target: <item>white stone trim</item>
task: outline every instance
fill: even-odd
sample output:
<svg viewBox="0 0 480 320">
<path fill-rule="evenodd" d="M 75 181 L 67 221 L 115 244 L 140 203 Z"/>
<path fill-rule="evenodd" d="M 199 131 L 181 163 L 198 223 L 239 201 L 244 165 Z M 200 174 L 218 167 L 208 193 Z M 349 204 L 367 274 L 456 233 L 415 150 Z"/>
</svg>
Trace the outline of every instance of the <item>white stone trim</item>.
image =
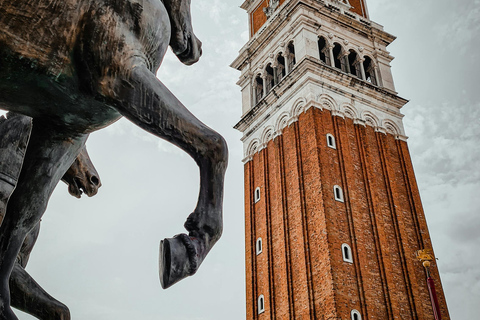
<svg viewBox="0 0 480 320">
<path fill-rule="evenodd" d="M 336 142 L 335 138 L 332 134 L 328 133 L 326 134 L 327 146 L 333 149 L 336 149 Z"/>
<path fill-rule="evenodd" d="M 258 255 L 262 253 L 263 251 L 263 242 L 261 237 L 259 237 L 256 241 L 255 250 L 256 248 L 256 255 Z"/>
<path fill-rule="evenodd" d="M 264 295 L 260 295 L 257 300 L 258 314 L 265 312 L 265 300 Z"/>
<path fill-rule="evenodd" d="M 399 140 L 406 141 L 407 138 L 404 133 L 402 119 L 402 115 L 398 113 L 395 117 L 389 113 L 381 111 L 359 102 L 345 101 L 349 97 L 341 96 L 338 93 L 334 99 L 331 95 L 324 93 L 316 96 L 315 100 L 309 100 L 305 97 L 311 88 L 307 86 L 302 90 L 305 95 L 290 99 L 291 103 L 288 101 L 277 108 L 272 108 L 271 114 L 267 119 L 259 118 L 256 122 L 249 127 L 257 127 L 249 135 L 245 135 L 242 139 L 244 143 L 244 162 L 250 161 L 254 154 L 266 147 L 269 141 L 282 134 L 283 129 L 298 120 L 299 115 L 305 112 L 311 107 L 317 108 L 323 110 L 330 110 L 334 116 L 338 116 L 353 119 L 355 125 L 370 126 L 374 128 L 378 132 L 393 134 Z"/>
<path fill-rule="evenodd" d="M 353 253 L 351 248 L 348 244 L 344 243 L 343 243 L 341 248 L 342 252 L 343 261 L 350 263 L 353 263 Z"/>
<path fill-rule="evenodd" d="M 260 187 L 257 187 L 254 191 L 254 203 L 256 203 L 260 201 L 261 197 Z"/>
<path fill-rule="evenodd" d="M 354 309 L 351 312 L 351 320 L 362 320 L 362 317 L 359 311 Z M 358 317 L 355 317 L 356 316 Z"/>
<path fill-rule="evenodd" d="M 336 185 L 335 185 L 333 189 L 334 197 L 335 200 L 340 202 L 344 202 L 344 195 L 343 190 L 340 186 Z"/>
</svg>

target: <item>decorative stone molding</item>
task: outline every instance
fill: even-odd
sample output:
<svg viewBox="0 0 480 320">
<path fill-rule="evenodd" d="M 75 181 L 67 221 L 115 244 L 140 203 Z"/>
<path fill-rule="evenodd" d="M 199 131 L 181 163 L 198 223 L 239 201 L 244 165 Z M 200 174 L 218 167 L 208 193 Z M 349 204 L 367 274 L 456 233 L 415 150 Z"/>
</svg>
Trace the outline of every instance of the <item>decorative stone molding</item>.
<svg viewBox="0 0 480 320">
<path fill-rule="evenodd" d="M 379 133 L 387 134 L 387 130 L 385 128 L 381 127 L 375 127 L 375 132 L 381 132 Z"/>
<path fill-rule="evenodd" d="M 291 117 L 290 117 L 289 113 L 285 112 L 279 117 L 279 119 L 275 127 L 275 132 L 281 134 L 281 132 L 284 128 L 288 126 L 288 122 Z"/>
<path fill-rule="evenodd" d="M 262 141 L 261 139 L 262 144 L 266 145 L 271 140 L 274 138 L 274 131 L 275 131 L 273 126 L 268 126 L 268 127 L 264 129 L 262 136 Z"/>
<path fill-rule="evenodd" d="M 369 126 L 373 128 L 377 132 L 384 134 L 390 134 L 399 140 L 406 141 L 407 137 L 404 135 L 403 126 L 400 113 L 395 116 L 359 102 L 343 102 L 339 101 L 331 95 L 323 93 L 318 95 L 306 92 L 303 96 L 293 99 L 277 108 L 273 108 L 270 116 L 264 119 L 260 119 L 256 129 L 243 138 L 245 148 L 243 161 L 247 162 L 253 159 L 254 154 L 267 147 L 268 142 L 281 135 L 284 128 L 298 121 L 300 115 L 312 107 L 330 111 L 333 116 L 352 119 L 354 125 Z"/>
<path fill-rule="evenodd" d="M 377 128 L 379 124 L 379 122 L 376 116 L 375 116 L 371 113 L 367 111 L 363 113 L 362 117 L 366 124 L 371 126 L 375 128 Z"/>
<path fill-rule="evenodd" d="M 325 0 L 325 2 L 326 4 L 337 8 L 342 12 L 350 10 L 351 6 L 348 0 Z"/>
<path fill-rule="evenodd" d="M 392 122 L 388 120 L 384 120 L 383 123 L 383 127 L 385 128 L 386 132 L 390 133 L 394 135 L 398 135 L 399 133 L 399 131 L 396 125 Z"/>
<path fill-rule="evenodd" d="M 268 19 L 270 18 L 278 7 L 279 5 L 279 0 L 270 0 L 268 6 L 265 8 L 263 10 Z"/>
</svg>

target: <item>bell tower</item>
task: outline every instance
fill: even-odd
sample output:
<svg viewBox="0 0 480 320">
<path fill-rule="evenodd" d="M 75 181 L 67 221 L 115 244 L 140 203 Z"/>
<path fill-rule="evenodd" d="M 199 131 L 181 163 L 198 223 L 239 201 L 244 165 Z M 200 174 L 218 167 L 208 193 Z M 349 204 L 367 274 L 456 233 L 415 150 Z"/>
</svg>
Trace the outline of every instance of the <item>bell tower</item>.
<svg viewBox="0 0 480 320">
<path fill-rule="evenodd" d="M 390 63 L 393 59 L 386 47 L 396 38 L 370 19 L 365 0 L 247 0 L 240 6 L 248 12 L 250 39 L 231 66 L 242 72 L 237 85 L 241 86 L 243 114 L 235 128 L 243 132 L 245 192 L 247 319 L 321 319 L 325 320 L 450 319 L 437 268 L 432 262 L 434 255 L 408 149 L 400 110 L 408 102 L 395 92 Z"/>
</svg>

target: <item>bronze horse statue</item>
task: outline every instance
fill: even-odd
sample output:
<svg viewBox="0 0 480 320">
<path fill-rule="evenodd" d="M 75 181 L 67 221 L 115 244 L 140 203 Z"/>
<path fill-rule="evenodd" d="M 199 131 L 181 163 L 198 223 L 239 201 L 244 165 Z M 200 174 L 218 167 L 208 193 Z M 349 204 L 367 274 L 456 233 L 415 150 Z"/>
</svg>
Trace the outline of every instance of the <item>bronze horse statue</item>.
<svg viewBox="0 0 480 320">
<path fill-rule="evenodd" d="M 16 308 L 32 315 L 40 319 L 69 319 L 69 311 L 66 306 L 49 295 L 25 270 L 31 252 L 39 235 L 40 221 L 26 236 L 16 260 L 10 277 L 9 284 L 11 295 L 11 305 Z M 4 216 L 6 204 L 16 185 L 20 173 L 32 126 L 31 118 L 18 114 L 8 113 L 6 117 L 0 116 L 0 224 Z M 85 146 L 62 178 L 68 186 L 68 190 L 71 195 L 80 198 L 83 193 L 90 197 L 95 195 L 101 185 L 99 176 L 89 157 Z"/>
<path fill-rule="evenodd" d="M 227 164 L 227 146 L 223 138 L 192 115 L 155 76 L 169 45 L 180 60 L 187 65 L 195 63 L 201 57 L 201 43 L 193 33 L 190 12 L 190 0 L 35 0 L 1 0 L 0 5 L 0 108 L 31 117 L 32 127 L 18 182 L 6 205 L 6 213 L 0 228 L 0 320 L 17 320 L 11 308 L 9 281 L 15 262 L 27 235 L 35 228 L 44 212 L 49 198 L 55 187 L 82 150 L 89 134 L 111 124 L 123 116 L 147 131 L 180 147 L 194 159 L 200 170 L 200 190 L 197 204 L 184 225 L 189 233 L 162 240 L 160 248 L 160 278 L 162 287 L 166 288 L 195 272 L 222 233 L 222 209 L 224 176 Z M 70 319 L 69 313 L 64 312 L 47 319 Z"/>
</svg>

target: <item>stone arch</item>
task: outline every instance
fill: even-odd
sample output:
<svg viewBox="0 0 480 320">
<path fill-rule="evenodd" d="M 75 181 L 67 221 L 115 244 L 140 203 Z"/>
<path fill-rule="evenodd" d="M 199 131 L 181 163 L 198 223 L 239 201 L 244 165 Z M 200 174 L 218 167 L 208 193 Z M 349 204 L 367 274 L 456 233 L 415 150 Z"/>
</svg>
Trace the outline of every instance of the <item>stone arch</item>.
<svg viewBox="0 0 480 320">
<path fill-rule="evenodd" d="M 286 75 L 286 70 L 287 58 L 285 54 L 284 55 L 283 50 L 279 50 L 274 56 L 274 60 L 276 65 L 276 82 L 279 83 Z"/>
<path fill-rule="evenodd" d="M 364 55 L 363 58 L 363 67 L 365 74 L 365 79 L 366 81 L 371 83 L 374 85 L 378 85 L 377 72 L 376 74 L 377 65 L 375 61 L 372 57 L 368 55 Z"/>
<path fill-rule="evenodd" d="M 334 110 L 338 110 L 338 106 L 335 100 L 330 96 L 325 94 L 322 94 L 318 96 L 317 100 L 321 105 L 323 108 L 334 111 Z"/>
<path fill-rule="evenodd" d="M 361 70 L 361 65 L 362 55 L 353 47 L 355 46 L 350 46 L 346 49 L 348 54 L 346 57 L 347 68 L 347 72 L 361 79 L 362 79 Z"/>
<path fill-rule="evenodd" d="M 366 124 L 376 128 L 378 127 L 380 122 L 379 121 L 377 117 L 373 114 L 369 112 L 364 112 L 362 116 L 362 120 L 364 120 Z"/>
<path fill-rule="evenodd" d="M 357 49 L 359 48 L 351 43 L 348 44 L 348 45 L 344 47 L 345 51 L 346 52 L 350 52 L 352 51 L 356 53 L 359 59 L 360 58 L 362 57 L 362 53 Z"/>
<path fill-rule="evenodd" d="M 257 72 L 252 78 L 252 82 L 251 86 L 252 90 L 252 97 L 253 105 L 255 105 L 260 102 L 264 95 L 264 88 L 263 90 L 264 83 L 263 78 L 261 72 Z"/>
<path fill-rule="evenodd" d="M 386 130 L 387 132 L 392 134 L 395 135 L 395 136 L 400 134 L 400 131 L 398 127 L 393 121 L 389 120 L 384 120 L 383 122 L 383 126 Z"/>
<path fill-rule="evenodd" d="M 338 42 L 334 42 L 333 45 L 333 52 L 334 66 L 338 69 L 339 69 L 345 72 L 347 71 L 347 62 L 345 54 L 347 52 L 345 48 L 342 44 Z"/>
<path fill-rule="evenodd" d="M 375 59 L 371 56 L 373 55 L 367 54 L 363 54 L 363 59 L 369 58 L 371 60 L 372 66 L 373 67 L 377 67 L 377 63 Z"/>
<path fill-rule="evenodd" d="M 275 128 L 275 132 L 279 133 L 288 125 L 288 121 L 290 117 L 288 113 L 286 112 L 284 112 L 284 113 L 280 115 L 276 123 Z"/>
<path fill-rule="evenodd" d="M 262 137 L 261 140 L 262 144 L 266 145 L 272 138 L 273 140 L 274 134 L 274 127 L 270 125 L 271 126 L 267 126 L 264 130 L 261 137 Z"/>
<path fill-rule="evenodd" d="M 352 119 L 358 119 L 358 113 L 356 109 L 356 108 L 351 105 L 347 104 L 346 104 L 343 106 L 344 110 L 344 114 L 348 117 Z"/>
<path fill-rule="evenodd" d="M 330 34 L 324 33 L 325 32 L 321 32 L 317 34 L 318 38 L 323 37 L 325 39 L 327 47 L 329 45 L 333 45 L 332 39 Z"/>
<path fill-rule="evenodd" d="M 264 64 L 260 64 L 262 65 L 257 66 L 254 72 L 253 73 L 253 74 L 263 76 L 264 72 L 265 66 Z"/>
<path fill-rule="evenodd" d="M 291 39 L 287 41 L 286 42 L 286 48 L 287 48 L 291 45 L 295 46 L 295 39 Z"/>
<path fill-rule="evenodd" d="M 260 142 L 259 139 L 255 139 L 251 141 L 248 148 L 247 149 L 247 156 L 252 156 L 257 152 L 259 151 Z"/>
<path fill-rule="evenodd" d="M 295 101 L 294 106 L 291 111 L 291 117 L 298 117 L 305 109 L 306 99 L 302 97 L 300 98 L 299 98 Z"/>
<path fill-rule="evenodd" d="M 254 72 L 250 79 L 251 83 L 251 85 L 254 85 L 255 83 L 255 81 L 257 77 L 261 77 L 262 74 L 258 69 L 257 72 Z"/>
<path fill-rule="evenodd" d="M 331 64 L 330 49 L 329 49 L 332 45 L 328 35 L 323 35 L 325 34 L 321 33 L 317 35 L 317 40 L 319 55 L 319 59 L 326 64 L 329 65 Z"/>
<path fill-rule="evenodd" d="M 277 47 L 274 53 L 274 57 L 278 57 L 278 55 L 283 55 L 283 57 L 286 53 L 286 47 L 284 44 L 283 46 L 279 46 L 278 49 Z"/>
<path fill-rule="evenodd" d="M 287 42 L 286 51 L 286 59 L 287 69 L 288 73 L 292 70 L 297 61 L 296 60 L 295 45 L 295 41 L 292 39 Z"/>
<path fill-rule="evenodd" d="M 269 57 L 268 58 L 268 59 L 262 63 L 262 70 L 261 68 L 262 75 L 265 75 L 266 74 L 266 70 L 268 66 L 269 65 L 273 65 L 274 61 L 275 60 Z"/>
<path fill-rule="evenodd" d="M 266 87 L 266 92 L 268 93 L 276 84 L 276 79 L 274 78 L 274 74 L 275 74 L 273 62 L 272 63 L 270 59 L 269 62 L 266 63 L 263 73 L 264 80 L 264 84 Z"/>
</svg>

